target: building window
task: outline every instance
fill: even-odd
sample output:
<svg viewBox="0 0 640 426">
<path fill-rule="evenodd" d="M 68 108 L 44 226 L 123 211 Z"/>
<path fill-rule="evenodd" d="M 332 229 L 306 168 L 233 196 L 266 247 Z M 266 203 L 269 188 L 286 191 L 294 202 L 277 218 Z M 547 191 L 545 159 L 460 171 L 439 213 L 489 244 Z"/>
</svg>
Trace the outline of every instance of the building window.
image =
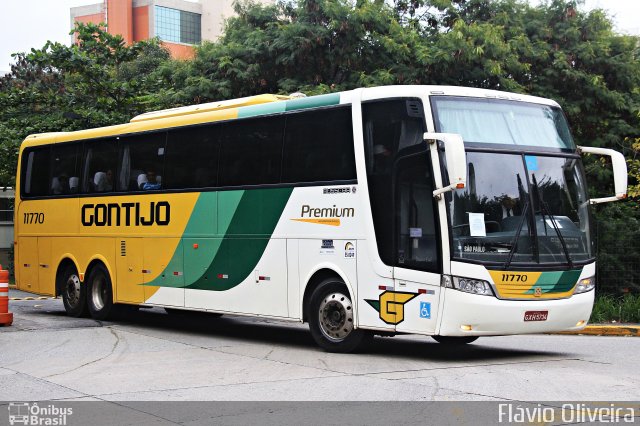
<svg viewBox="0 0 640 426">
<path fill-rule="evenodd" d="M 155 6 L 155 33 L 161 40 L 169 42 L 176 42 L 190 44 L 199 44 L 201 41 L 201 15 L 199 14 L 180 10 L 159 6 Z"/>
<path fill-rule="evenodd" d="M 13 216 L 14 212 L 13 208 L 14 202 L 12 194 L 5 193 L 1 193 L 2 190 L 0 188 L 0 222 L 13 223 Z M 3 246 L 2 242 L 0 242 L 0 248 L 4 247 Z"/>
</svg>

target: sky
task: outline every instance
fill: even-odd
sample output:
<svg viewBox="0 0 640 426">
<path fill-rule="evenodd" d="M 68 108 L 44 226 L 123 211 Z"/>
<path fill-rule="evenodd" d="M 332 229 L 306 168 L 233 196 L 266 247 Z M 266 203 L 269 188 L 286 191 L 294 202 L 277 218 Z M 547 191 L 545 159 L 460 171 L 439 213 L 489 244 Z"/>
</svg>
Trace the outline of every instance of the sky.
<svg viewBox="0 0 640 426">
<path fill-rule="evenodd" d="M 32 47 L 41 48 L 49 40 L 69 44 L 71 40 L 69 34 L 70 28 L 70 7 L 97 3 L 101 0 L 0 0 L 0 71 L 8 72 L 12 62 L 11 53 L 29 51 Z M 640 35 L 640 0 L 585 0 L 586 9 L 600 8 L 608 10 L 614 21 L 616 29 L 620 32 Z M 540 0 L 528 0 L 532 3 L 538 3 Z"/>
</svg>

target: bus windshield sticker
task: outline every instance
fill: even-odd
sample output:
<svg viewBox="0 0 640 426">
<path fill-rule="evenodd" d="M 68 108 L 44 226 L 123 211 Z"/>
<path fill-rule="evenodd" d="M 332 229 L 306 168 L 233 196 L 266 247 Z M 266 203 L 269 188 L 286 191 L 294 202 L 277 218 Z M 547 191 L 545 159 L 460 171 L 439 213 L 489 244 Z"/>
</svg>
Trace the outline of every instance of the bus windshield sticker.
<svg viewBox="0 0 640 426">
<path fill-rule="evenodd" d="M 529 172 L 538 170 L 538 158 L 535 156 L 525 156 L 526 165 Z"/>
<path fill-rule="evenodd" d="M 484 213 L 474 213 L 468 212 L 469 220 L 469 228 L 470 236 L 477 237 L 486 237 L 486 231 L 484 219 Z"/>
<path fill-rule="evenodd" d="M 410 236 L 412 238 L 421 238 L 422 236 L 422 228 L 409 228 Z"/>
</svg>

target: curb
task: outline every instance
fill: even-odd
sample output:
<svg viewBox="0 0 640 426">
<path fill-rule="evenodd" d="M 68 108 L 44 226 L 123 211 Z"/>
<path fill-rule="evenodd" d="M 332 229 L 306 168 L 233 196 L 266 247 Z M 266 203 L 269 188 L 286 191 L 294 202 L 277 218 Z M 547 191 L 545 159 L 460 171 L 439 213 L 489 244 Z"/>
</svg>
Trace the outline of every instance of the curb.
<svg viewBox="0 0 640 426">
<path fill-rule="evenodd" d="M 590 325 L 581 330 L 573 331 L 565 331 L 551 334 L 570 335 L 581 335 L 604 336 L 627 336 L 640 337 L 640 326 L 636 325 Z"/>
<path fill-rule="evenodd" d="M 57 299 L 57 297 L 41 296 L 39 297 L 10 297 L 9 300 L 12 301 L 35 300 L 42 300 Z"/>
</svg>

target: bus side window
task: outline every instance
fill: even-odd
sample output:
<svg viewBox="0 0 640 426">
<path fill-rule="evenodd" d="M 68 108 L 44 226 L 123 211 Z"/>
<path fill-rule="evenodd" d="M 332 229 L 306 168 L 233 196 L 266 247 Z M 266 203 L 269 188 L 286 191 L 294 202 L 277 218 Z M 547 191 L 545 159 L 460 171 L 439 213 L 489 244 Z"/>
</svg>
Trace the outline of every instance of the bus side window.
<svg viewBox="0 0 640 426">
<path fill-rule="evenodd" d="M 169 130 L 167 141 L 166 161 L 168 165 L 165 171 L 164 187 L 172 189 L 217 187 L 218 163 L 220 144 L 221 124 L 209 124 Z"/>
<path fill-rule="evenodd" d="M 288 183 L 345 180 L 356 180 L 354 146 L 350 107 L 341 107 L 309 112 L 295 113 L 287 116 L 284 146 L 282 181 Z"/>
<path fill-rule="evenodd" d="M 119 165 L 117 181 L 117 190 L 122 191 L 157 190 L 162 188 L 162 178 L 164 170 L 164 163 L 166 144 L 166 131 L 160 131 L 131 136 L 121 137 L 119 147 Z"/>
<path fill-rule="evenodd" d="M 114 190 L 114 184 L 117 154 L 115 140 L 92 141 L 84 145 L 83 178 L 83 192 L 91 193 L 100 192 L 110 192 Z"/>
<path fill-rule="evenodd" d="M 419 149 L 419 145 L 423 143 L 422 136 L 426 129 L 422 107 L 418 100 L 389 100 L 364 103 L 362 107 L 365 143 L 365 156 L 369 193 L 377 245 L 380 259 L 389 266 L 400 264 L 402 260 L 394 248 L 403 243 L 395 229 L 399 220 L 395 205 L 402 200 L 394 199 L 394 193 L 399 187 L 394 188 L 395 171 L 399 168 L 398 159 L 410 150 Z"/>
<path fill-rule="evenodd" d="M 246 119 L 229 122 L 224 125 L 220 161 L 221 168 L 219 182 L 220 186 L 252 185 L 276 183 L 280 182 L 282 155 L 282 150 L 284 127 L 284 118 L 276 116 L 253 119 Z"/>
<path fill-rule="evenodd" d="M 49 194 L 49 185 L 51 161 L 51 152 L 49 147 L 43 148 L 36 148 L 23 154 L 22 175 L 22 193 L 27 196 L 44 196 Z"/>
<path fill-rule="evenodd" d="M 52 175 L 50 188 L 52 195 L 60 195 L 73 194 L 78 191 L 78 182 L 79 182 L 77 169 L 78 165 L 78 157 L 80 145 L 76 143 L 55 144 L 52 149 Z"/>
</svg>

